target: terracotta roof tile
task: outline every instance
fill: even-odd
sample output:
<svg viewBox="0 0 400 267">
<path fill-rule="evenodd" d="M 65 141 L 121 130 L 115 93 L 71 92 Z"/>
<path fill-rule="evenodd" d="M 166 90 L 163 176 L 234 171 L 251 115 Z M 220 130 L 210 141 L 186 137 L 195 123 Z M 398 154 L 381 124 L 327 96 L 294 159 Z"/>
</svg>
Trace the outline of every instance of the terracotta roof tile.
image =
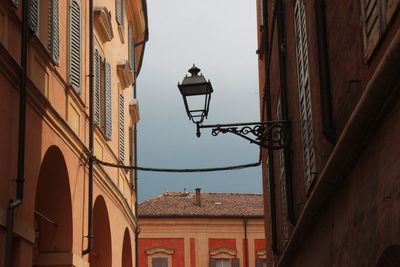
<svg viewBox="0 0 400 267">
<path fill-rule="evenodd" d="M 138 206 L 138 211 L 139 217 L 223 217 L 263 217 L 263 198 L 261 194 L 226 193 L 200 193 L 201 199 L 201 204 L 199 207 L 196 203 L 196 193 L 192 192 L 167 192 L 162 195 L 145 201 Z"/>
</svg>

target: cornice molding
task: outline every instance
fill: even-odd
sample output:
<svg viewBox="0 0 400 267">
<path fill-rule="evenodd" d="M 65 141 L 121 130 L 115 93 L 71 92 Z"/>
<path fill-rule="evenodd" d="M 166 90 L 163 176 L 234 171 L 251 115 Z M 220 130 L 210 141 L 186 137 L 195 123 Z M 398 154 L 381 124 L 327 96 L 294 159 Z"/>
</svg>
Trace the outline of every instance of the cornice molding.
<svg viewBox="0 0 400 267">
<path fill-rule="evenodd" d="M 103 7 L 95 7 L 94 12 L 94 21 L 96 29 L 97 29 L 101 39 L 105 42 L 110 41 L 112 40 L 114 36 L 113 31 L 111 20 L 111 13 L 106 7 L 102 6 Z"/>
<path fill-rule="evenodd" d="M 136 99 L 132 99 L 129 104 L 129 111 L 131 119 L 133 124 L 135 124 L 140 120 L 139 105 L 138 100 Z"/>
<path fill-rule="evenodd" d="M 120 82 L 123 89 L 127 88 L 131 85 L 132 85 L 134 81 L 134 77 L 133 72 L 128 61 L 125 62 L 119 63 L 118 63 L 117 67 L 117 71 Z"/>
</svg>

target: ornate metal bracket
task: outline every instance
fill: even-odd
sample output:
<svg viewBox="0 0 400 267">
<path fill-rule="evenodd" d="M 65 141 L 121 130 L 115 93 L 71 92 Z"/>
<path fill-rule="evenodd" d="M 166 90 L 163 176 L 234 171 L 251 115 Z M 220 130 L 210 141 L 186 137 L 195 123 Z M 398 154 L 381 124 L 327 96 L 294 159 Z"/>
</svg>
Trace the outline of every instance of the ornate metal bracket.
<svg viewBox="0 0 400 267">
<path fill-rule="evenodd" d="M 227 133 L 231 133 L 241 137 L 253 143 L 258 145 L 269 149 L 276 150 L 281 149 L 288 145 L 289 141 L 290 131 L 290 123 L 287 121 L 269 121 L 265 122 L 252 122 L 248 123 L 226 124 L 206 125 L 202 125 L 199 123 L 197 123 L 197 136 L 200 137 L 200 129 L 205 128 L 212 128 L 212 135 L 216 136 L 221 133 L 223 134 Z"/>
</svg>

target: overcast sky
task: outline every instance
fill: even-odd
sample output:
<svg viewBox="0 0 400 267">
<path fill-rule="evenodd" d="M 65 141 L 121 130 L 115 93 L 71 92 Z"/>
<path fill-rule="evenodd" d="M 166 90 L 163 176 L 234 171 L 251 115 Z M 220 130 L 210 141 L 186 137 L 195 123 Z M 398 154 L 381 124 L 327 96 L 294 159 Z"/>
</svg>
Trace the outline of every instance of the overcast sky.
<svg viewBox="0 0 400 267">
<path fill-rule="evenodd" d="M 257 62 L 256 17 L 255 1 L 243 0 L 147 0 L 150 38 L 146 46 L 142 69 L 138 79 L 137 94 L 139 101 L 141 119 L 138 124 L 138 166 L 168 168 L 201 168 L 218 167 L 257 162 L 259 150 L 257 146 L 237 136 L 222 135 L 212 137 L 209 130 L 202 130 L 201 138 L 196 137 L 195 126 L 186 116 L 182 99 L 177 86 L 193 64 L 200 68 L 204 76 L 211 81 L 214 91 L 211 100 L 209 116 L 205 124 L 259 121 L 258 78 Z M 261 171 L 258 167 L 242 170 L 207 173 L 161 173 L 139 172 L 139 202 L 168 191 L 191 191 L 200 186 L 203 192 L 250 192 L 261 193 Z"/>
</svg>

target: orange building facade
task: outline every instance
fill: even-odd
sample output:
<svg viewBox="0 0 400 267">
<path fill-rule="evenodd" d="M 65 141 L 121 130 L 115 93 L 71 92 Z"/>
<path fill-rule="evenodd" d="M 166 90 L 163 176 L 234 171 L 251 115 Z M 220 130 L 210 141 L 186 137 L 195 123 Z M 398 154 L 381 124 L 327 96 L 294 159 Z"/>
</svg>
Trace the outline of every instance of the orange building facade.
<svg viewBox="0 0 400 267">
<path fill-rule="evenodd" d="M 202 267 L 206 266 L 215 267 L 233 267 L 237 266 L 256 267 L 265 266 L 266 253 L 265 248 L 262 195 L 253 194 L 223 193 L 201 193 L 199 189 L 197 192 L 170 192 L 143 202 L 139 205 L 138 212 L 140 229 L 139 244 L 139 267 Z"/>
<path fill-rule="evenodd" d="M 91 52 L 89 48 L 89 1 L 77 0 L 30 0 L 28 20 L 29 30 L 27 41 L 26 72 L 26 123 L 20 126 L 20 98 L 23 63 L 22 40 L 23 9 L 24 1 L 12 0 L 0 0 L 0 105 L 2 113 L 0 126 L 0 265 L 20 267 L 33 266 L 135 266 L 135 237 L 137 233 L 135 177 L 134 173 L 94 164 L 93 203 L 93 246 L 88 252 L 88 220 L 89 176 L 88 172 L 89 138 L 89 56 Z M 134 139 L 135 125 L 139 118 L 138 104 L 134 98 L 136 77 L 139 73 L 148 36 L 146 0 L 94 0 L 94 59 L 93 63 L 94 101 L 94 155 L 103 161 L 127 165 L 135 163 L 135 144 Z M 20 148 L 19 135 L 20 127 L 25 127 L 25 142 L 22 169 L 19 169 Z M 17 182 L 23 180 L 23 187 L 17 189 Z"/>
</svg>

